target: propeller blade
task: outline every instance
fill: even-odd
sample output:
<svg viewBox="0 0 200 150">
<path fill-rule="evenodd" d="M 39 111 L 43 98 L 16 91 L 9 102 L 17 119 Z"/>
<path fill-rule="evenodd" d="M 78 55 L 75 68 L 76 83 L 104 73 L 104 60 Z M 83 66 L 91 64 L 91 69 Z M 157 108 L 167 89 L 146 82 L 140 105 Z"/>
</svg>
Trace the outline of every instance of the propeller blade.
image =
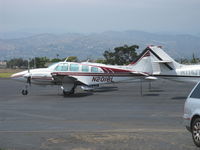
<svg viewBox="0 0 200 150">
<path fill-rule="evenodd" d="M 30 63 L 28 59 L 28 73 L 30 73 Z"/>
</svg>

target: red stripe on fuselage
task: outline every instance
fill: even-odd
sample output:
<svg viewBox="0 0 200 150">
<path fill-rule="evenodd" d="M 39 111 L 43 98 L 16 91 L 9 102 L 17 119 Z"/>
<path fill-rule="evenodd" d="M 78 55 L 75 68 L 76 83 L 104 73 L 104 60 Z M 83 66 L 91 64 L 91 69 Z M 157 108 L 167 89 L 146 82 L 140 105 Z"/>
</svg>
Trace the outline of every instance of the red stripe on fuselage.
<svg viewBox="0 0 200 150">
<path fill-rule="evenodd" d="M 130 65 L 136 64 L 138 62 L 143 58 L 145 57 L 149 57 L 150 55 L 150 51 L 148 51 L 140 58 L 138 58 L 140 59 L 129 64 Z"/>
<path fill-rule="evenodd" d="M 68 76 L 120 76 L 124 77 L 129 76 L 144 76 L 140 74 L 132 74 L 131 72 L 117 73 L 88 73 L 74 72 L 53 72 L 52 75 Z"/>
<path fill-rule="evenodd" d="M 133 71 L 131 71 L 122 69 L 112 68 L 102 67 L 100 68 L 109 70 L 110 73 L 129 73 Z"/>
</svg>

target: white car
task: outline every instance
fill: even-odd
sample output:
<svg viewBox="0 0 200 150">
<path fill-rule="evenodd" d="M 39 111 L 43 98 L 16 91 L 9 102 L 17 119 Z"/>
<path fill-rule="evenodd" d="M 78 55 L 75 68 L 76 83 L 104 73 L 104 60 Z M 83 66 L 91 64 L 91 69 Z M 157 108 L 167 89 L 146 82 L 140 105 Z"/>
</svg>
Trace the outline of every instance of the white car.
<svg viewBox="0 0 200 150">
<path fill-rule="evenodd" d="M 194 142 L 196 146 L 200 147 L 200 81 L 193 89 L 189 95 L 185 103 L 184 110 L 184 116 L 183 114 L 184 122 L 185 124 L 187 129 L 192 133 L 192 137 Z"/>
</svg>

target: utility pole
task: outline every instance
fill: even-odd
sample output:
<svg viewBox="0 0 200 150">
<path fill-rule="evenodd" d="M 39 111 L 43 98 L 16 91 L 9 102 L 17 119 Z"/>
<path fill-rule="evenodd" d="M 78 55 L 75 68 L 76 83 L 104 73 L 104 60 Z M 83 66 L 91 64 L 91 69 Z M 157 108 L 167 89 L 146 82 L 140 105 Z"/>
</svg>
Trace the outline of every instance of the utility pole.
<svg viewBox="0 0 200 150">
<path fill-rule="evenodd" d="M 36 57 L 34 57 L 34 68 L 36 68 Z"/>
<path fill-rule="evenodd" d="M 59 55 L 60 54 L 56 54 L 57 60 L 59 56 Z"/>
</svg>

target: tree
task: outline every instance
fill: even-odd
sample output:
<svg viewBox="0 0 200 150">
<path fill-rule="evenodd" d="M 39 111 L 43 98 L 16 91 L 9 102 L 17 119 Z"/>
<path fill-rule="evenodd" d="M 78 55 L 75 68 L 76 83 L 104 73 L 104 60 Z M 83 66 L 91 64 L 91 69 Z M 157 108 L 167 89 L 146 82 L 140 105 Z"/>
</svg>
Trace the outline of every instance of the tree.
<svg viewBox="0 0 200 150">
<path fill-rule="evenodd" d="M 68 62 L 78 62 L 78 58 L 75 56 L 69 56 L 67 59 Z"/>
<path fill-rule="evenodd" d="M 21 59 L 23 58 L 16 58 L 9 60 L 7 63 L 7 67 L 10 68 L 27 68 L 28 64 L 28 61 L 26 60 Z"/>
<path fill-rule="evenodd" d="M 46 57 L 35 57 L 34 59 L 35 63 L 35 67 L 38 68 L 44 68 L 46 63 L 51 61 Z"/>
<path fill-rule="evenodd" d="M 53 58 L 53 60 L 52 58 L 50 62 L 52 62 L 53 63 L 62 61 L 62 59 L 57 58 Z"/>
<path fill-rule="evenodd" d="M 100 63 L 105 64 L 106 62 L 106 60 L 102 59 L 99 59 L 95 60 L 95 63 Z"/>
<path fill-rule="evenodd" d="M 197 58 L 196 58 L 194 53 L 193 53 L 191 62 L 192 64 L 196 64 L 197 62 Z"/>
<path fill-rule="evenodd" d="M 112 64 L 115 65 L 113 64 L 122 65 L 128 64 L 133 61 L 134 61 L 137 56 L 136 49 L 140 48 L 139 47 L 138 45 L 133 45 L 131 46 L 125 45 L 123 46 L 114 48 L 114 52 L 113 52 L 109 50 L 104 52 L 103 56 L 105 57 L 107 65 L 108 64 Z"/>
</svg>

